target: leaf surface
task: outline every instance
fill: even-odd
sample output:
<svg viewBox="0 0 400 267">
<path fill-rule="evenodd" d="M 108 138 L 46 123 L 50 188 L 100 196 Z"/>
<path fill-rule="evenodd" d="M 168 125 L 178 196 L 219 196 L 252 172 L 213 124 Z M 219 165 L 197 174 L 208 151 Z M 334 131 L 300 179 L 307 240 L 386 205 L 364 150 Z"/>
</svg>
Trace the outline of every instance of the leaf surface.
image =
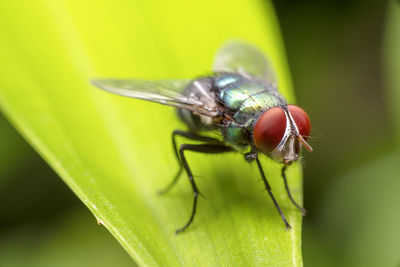
<svg viewBox="0 0 400 267">
<path fill-rule="evenodd" d="M 210 72 L 215 52 L 227 39 L 238 38 L 253 43 L 268 54 L 277 73 L 281 92 L 293 103 L 292 89 L 278 26 L 271 4 L 258 1 L 147 1 L 101 0 L 96 2 L 40 0 L 26 1 L 6 2 L 0 3 L 0 26 L 3 32 L 0 42 L 0 105 L 11 121 L 93 213 L 140 265 L 185 266 L 257 265 L 272 266 L 301 266 L 301 216 L 288 199 L 279 173 L 280 167 L 269 159 L 264 159 L 263 164 L 275 194 L 293 228 L 287 231 L 261 183 L 256 183 L 260 178 L 255 166 L 246 163 L 241 155 L 206 156 L 195 154 L 187 154 L 199 187 L 207 199 L 199 201 L 198 212 L 193 225 L 184 234 L 176 236 L 173 231 L 184 224 L 189 217 L 192 200 L 192 193 L 187 177 L 183 176 L 175 189 L 166 196 L 157 196 L 156 192 L 171 180 L 178 168 L 170 143 L 172 129 L 185 128 L 176 118 L 172 108 L 108 94 L 89 85 L 89 80 L 95 77 L 138 78 L 144 79 L 193 78 Z M 300 202 L 302 197 L 300 164 L 289 167 L 288 175 L 293 195 Z"/>
</svg>

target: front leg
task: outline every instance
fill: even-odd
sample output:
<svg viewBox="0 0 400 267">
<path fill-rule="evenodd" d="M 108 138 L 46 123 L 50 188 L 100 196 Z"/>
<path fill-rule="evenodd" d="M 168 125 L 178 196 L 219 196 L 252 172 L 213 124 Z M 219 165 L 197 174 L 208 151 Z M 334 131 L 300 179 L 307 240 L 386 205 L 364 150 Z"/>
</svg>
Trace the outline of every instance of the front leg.
<svg viewBox="0 0 400 267">
<path fill-rule="evenodd" d="M 265 187 L 273 202 L 281 217 L 285 224 L 287 229 L 291 229 L 291 227 L 283 213 L 281 209 L 272 192 L 271 186 L 270 185 L 267 180 L 264 172 L 259 159 L 257 153 L 249 153 L 245 155 L 245 157 L 246 161 L 251 162 L 255 160 L 256 160 L 257 165 L 261 176 L 264 183 Z"/>
<path fill-rule="evenodd" d="M 278 211 L 281 217 L 285 224 L 287 229 L 291 229 L 291 227 L 283 213 L 281 209 L 272 192 L 271 186 L 269 184 L 267 180 L 265 175 L 258 157 L 257 156 L 256 160 L 258 168 L 265 185 L 266 189 L 274 203 L 274 204 Z"/>
<path fill-rule="evenodd" d="M 287 181 L 285 172 L 287 168 L 287 165 L 285 165 L 282 167 L 281 174 L 284 181 L 285 187 L 285 188 L 290 199 L 293 204 L 301 211 L 303 216 L 305 216 L 307 211 L 299 205 L 296 202 L 292 196 L 289 189 L 288 183 Z"/>
</svg>

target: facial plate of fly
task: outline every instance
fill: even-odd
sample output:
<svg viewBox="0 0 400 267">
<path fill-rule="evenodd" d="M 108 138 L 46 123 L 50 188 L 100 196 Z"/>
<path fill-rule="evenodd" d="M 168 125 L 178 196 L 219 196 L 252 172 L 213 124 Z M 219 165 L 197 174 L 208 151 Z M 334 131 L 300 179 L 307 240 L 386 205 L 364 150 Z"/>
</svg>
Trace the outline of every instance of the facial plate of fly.
<svg viewBox="0 0 400 267">
<path fill-rule="evenodd" d="M 272 192 L 260 162 L 259 155 L 263 153 L 282 165 L 282 175 L 288 195 L 292 203 L 305 215 L 305 210 L 297 204 L 290 192 L 285 173 L 287 166 L 298 160 L 301 146 L 305 147 L 308 151 L 312 150 L 306 141 L 311 129 L 309 117 L 304 110 L 297 106 L 288 104 L 277 88 L 277 81 L 271 67 L 261 51 L 249 44 L 241 42 L 228 42 L 217 53 L 213 68 L 214 74 L 191 80 L 168 80 L 152 81 L 132 79 L 92 79 L 92 84 L 109 92 L 132 98 L 141 99 L 175 107 L 179 117 L 188 127 L 187 131 L 175 130 L 172 134 L 174 152 L 179 164 L 179 171 L 169 185 L 159 193 L 166 193 L 175 185 L 184 170 L 187 174 L 193 190 L 194 196 L 191 215 L 188 220 L 182 227 L 177 229 L 175 233 L 180 233 L 190 226 L 195 216 L 199 191 L 187 160 L 185 152 L 190 151 L 212 154 L 236 151 L 242 153 L 247 161 L 256 161 L 260 174 L 268 193 L 287 228 L 290 226 Z M 189 142 L 177 148 L 176 141 L 177 135 L 186 138 Z M 206 134 L 207 130 L 218 134 L 216 138 Z M 190 141 L 200 141 L 202 144 L 191 144 Z"/>
</svg>

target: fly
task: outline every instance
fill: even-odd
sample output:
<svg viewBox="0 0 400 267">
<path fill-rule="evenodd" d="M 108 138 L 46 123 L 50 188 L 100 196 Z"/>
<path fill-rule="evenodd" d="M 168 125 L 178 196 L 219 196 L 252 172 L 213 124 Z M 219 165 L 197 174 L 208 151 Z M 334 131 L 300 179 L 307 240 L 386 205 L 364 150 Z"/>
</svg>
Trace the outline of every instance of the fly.
<svg viewBox="0 0 400 267">
<path fill-rule="evenodd" d="M 266 189 L 287 228 L 291 228 L 272 192 L 259 159 L 259 154 L 264 154 L 282 164 L 282 175 L 287 193 L 291 201 L 304 215 L 306 211 L 295 201 L 290 192 L 285 173 L 287 166 L 299 159 L 301 145 L 311 152 L 313 148 L 306 142 L 311 130 L 310 120 L 306 112 L 298 106 L 288 104 L 285 99 L 277 90 L 277 81 L 270 65 L 260 50 L 248 44 L 240 42 L 228 42 L 218 51 L 213 68 L 213 74 L 193 80 L 169 80 L 151 81 L 132 79 L 98 79 L 92 80 L 92 84 L 107 91 L 120 95 L 145 100 L 176 107 L 179 118 L 187 125 L 187 131 L 175 130 L 172 134 L 172 141 L 175 154 L 179 164 L 179 171 L 171 182 L 161 193 L 167 193 L 177 182 L 183 170 L 187 173 L 194 195 L 192 210 L 190 217 L 184 226 L 176 230 L 178 234 L 189 227 L 195 216 L 199 191 L 184 152 L 189 151 L 212 154 L 238 151 L 243 154 L 245 159 L 250 162 L 255 160 Z M 176 143 L 177 135 L 189 140 L 202 142 L 200 144 L 181 144 L 178 150 Z M 213 132 L 217 137 L 206 136 L 207 132 Z"/>
</svg>

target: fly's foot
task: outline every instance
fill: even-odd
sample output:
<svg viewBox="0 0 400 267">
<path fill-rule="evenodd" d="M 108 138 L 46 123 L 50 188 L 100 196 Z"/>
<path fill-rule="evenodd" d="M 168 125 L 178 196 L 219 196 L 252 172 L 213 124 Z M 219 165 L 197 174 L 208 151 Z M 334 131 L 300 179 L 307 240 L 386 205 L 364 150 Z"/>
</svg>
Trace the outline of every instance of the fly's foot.
<svg viewBox="0 0 400 267">
<path fill-rule="evenodd" d="M 301 208 L 300 210 L 302 214 L 302 216 L 306 216 L 307 212 L 307 211 L 305 208 Z"/>
</svg>

